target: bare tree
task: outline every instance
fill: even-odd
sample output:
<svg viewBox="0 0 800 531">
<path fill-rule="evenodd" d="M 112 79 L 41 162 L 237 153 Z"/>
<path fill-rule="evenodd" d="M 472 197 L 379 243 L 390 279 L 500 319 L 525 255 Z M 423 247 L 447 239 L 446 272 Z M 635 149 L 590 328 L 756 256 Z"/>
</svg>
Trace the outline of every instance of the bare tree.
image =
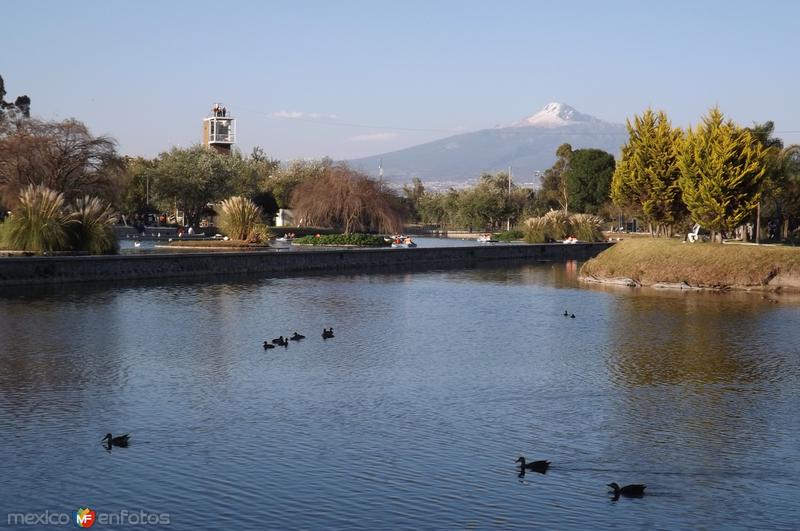
<svg viewBox="0 0 800 531">
<path fill-rule="evenodd" d="M 388 232 L 401 232 L 404 220 L 404 211 L 400 198 L 383 183 L 371 179 L 364 174 L 353 170 L 343 163 L 326 167 L 319 179 L 305 180 L 294 188 L 291 201 L 296 218 L 303 220 L 304 225 L 334 227 L 346 233 L 370 231 Z"/>
<path fill-rule="evenodd" d="M 51 122 L 29 119 L 4 123 L 0 129 L 0 202 L 9 207 L 15 206 L 20 190 L 29 185 L 43 185 L 64 194 L 67 202 L 88 194 L 108 199 L 113 196 L 115 178 L 120 168 L 120 160 L 116 152 L 116 141 L 106 136 L 93 136 L 84 124 L 75 120 L 66 120 L 62 122 Z"/>
</svg>

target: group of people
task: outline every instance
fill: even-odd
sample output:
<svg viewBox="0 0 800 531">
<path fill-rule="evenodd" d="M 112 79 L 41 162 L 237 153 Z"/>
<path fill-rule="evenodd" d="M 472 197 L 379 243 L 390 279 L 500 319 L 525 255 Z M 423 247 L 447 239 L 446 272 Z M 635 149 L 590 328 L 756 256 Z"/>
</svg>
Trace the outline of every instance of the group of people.
<svg viewBox="0 0 800 531">
<path fill-rule="evenodd" d="M 225 117 L 227 112 L 226 108 L 218 103 L 215 103 L 212 109 L 213 115 L 213 116 L 218 117 Z"/>
<path fill-rule="evenodd" d="M 405 244 L 412 244 L 413 240 L 408 236 L 396 235 L 394 236 L 393 237 L 393 243 L 398 244 L 404 243 Z"/>
</svg>

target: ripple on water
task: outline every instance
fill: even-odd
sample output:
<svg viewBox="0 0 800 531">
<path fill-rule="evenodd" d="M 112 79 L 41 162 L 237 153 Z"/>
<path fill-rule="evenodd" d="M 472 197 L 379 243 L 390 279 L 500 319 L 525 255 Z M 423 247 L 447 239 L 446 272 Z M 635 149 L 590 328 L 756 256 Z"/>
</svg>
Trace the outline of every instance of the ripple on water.
<svg viewBox="0 0 800 531">
<path fill-rule="evenodd" d="M 793 527 L 800 517 L 797 453 L 800 362 L 797 309 L 741 297 L 629 296 L 614 292 L 577 289 L 561 265 L 503 269 L 365 276 L 357 275 L 133 285 L 0 293 L 0 338 L 6 348 L 0 359 L 0 423 L 10 434 L 0 447 L 0 471 L 7 483 L 20 486 L 2 502 L 7 510 L 71 510 L 83 503 L 99 510 L 169 511 L 175 529 L 396 528 L 737 528 Z M 645 499 L 611 501 L 606 483 L 648 483 Z M 550 472 L 517 478 L 517 456 L 552 460 Z M 107 432 L 133 432 L 132 447 L 105 452 L 98 439 Z M 284 349 L 262 350 L 261 341 L 297 331 L 309 337 Z M 333 325 L 335 338 L 324 343 L 318 333 Z M 573 320 L 560 316 L 566 308 L 579 316 Z"/>
</svg>

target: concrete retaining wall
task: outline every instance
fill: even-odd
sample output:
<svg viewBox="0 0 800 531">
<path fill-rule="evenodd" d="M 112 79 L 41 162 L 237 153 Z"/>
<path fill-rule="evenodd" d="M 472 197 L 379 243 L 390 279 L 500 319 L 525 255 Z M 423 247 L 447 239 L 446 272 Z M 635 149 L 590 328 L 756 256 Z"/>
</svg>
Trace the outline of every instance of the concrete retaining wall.
<svg viewBox="0 0 800 531">
<path fill-rule="evenodd" d="M 283 274 L 310 271 L 385 271 L 433 268 L 462 268 L 488 263 L 584 260 L 591 258 L 612 244 L 606 243 L 578 244 L 507 245 L 403 249 L 384 249 L 312 250 L 300 252 L 223 252 L 110 256 L 24 257 L 0 257 L 0 286 L 31 284 L 54 284 L 70 282 L 177 277 L 196 277 L 232 274 Z"/>
</svg>

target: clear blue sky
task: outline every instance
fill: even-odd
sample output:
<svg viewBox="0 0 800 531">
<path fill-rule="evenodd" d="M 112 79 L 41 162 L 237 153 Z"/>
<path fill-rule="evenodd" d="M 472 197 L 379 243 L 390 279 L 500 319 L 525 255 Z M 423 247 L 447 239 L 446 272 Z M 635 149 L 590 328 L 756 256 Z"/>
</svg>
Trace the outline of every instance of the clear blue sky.
<svg viewBox="0 0 800 531">
<path fill-rule="evenodd" d="M 7 99 L 23 94 L 31 95 L 33 114 L 49 119 L 75 117 L 87 123 L 94 133 L 114 136 L 125 154 L 152 156 L 174 145 L 187 146 L 200 141 L 202 121 L 215 101 L 224 102 L 238 121 L 238 146 L 247 153 L 256 144 L 280 160 L 328 155 L 337 159 L 375 154 L 467 131 L 507 124 L 535 112 L 549 101 L 560 101 L 605 120 L 618 123 L 650 106 L 667 111 L 676 126 L 694 123 L 714 104 L 742 125 L 774 119 L 778 131 L 800 131 L 800 75 L 795 55 L 800 48 L 800 2 L 777 0 L 768 3 L 728 0 L 614 1 L 376 1 L 265 2 L 28 0 L 3 3 L 0 18 L 0 73 L 6 81 Z M 780 133 L 787 143 L 800 143 L 800 133 Z"/>
</svg>

